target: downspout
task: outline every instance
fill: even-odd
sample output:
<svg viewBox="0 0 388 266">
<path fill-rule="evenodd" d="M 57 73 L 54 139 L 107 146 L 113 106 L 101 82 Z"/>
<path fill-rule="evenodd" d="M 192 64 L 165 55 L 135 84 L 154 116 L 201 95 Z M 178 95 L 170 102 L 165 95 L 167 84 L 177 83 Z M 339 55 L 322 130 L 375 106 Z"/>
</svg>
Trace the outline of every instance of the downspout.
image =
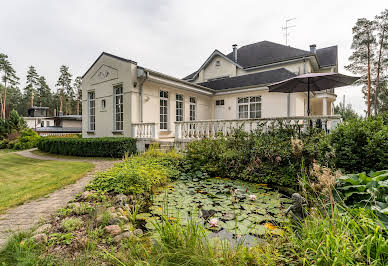
<svg viewBox="0 0 388 266">
<path fill-rule="evenodd" d="M 140 123 L 143 123 L 143 85 L 147 79 L 148 78 L 148 74 L 144 69 L 140 68 L 138 68 L 137 75 L 138 79 L 140 79 L 139 84 L 139 96 L 140 114 Z"/>
</svg>

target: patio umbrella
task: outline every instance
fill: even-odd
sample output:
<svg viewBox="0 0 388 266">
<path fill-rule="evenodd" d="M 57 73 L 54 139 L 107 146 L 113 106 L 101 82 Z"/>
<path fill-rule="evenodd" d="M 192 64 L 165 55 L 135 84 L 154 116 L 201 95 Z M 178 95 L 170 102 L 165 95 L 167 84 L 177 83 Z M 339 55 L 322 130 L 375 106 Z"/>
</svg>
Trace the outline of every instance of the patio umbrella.
<svg viewBox="0 0 388 266">
<path fill-rule="evenodd" d="M 308 105 L 307 109 L 308 117 L 310 114 L 310 91 L 318 91 L 340 87 L 350 85 L 360 78 L 332 72 L 328 72 L 326 73 L 310 73 L 301 75 L 285 80 L 275 83 L 269 86 L 269 92 L 282 92 L 286 93 L 301 92 L 308 92 Z"/>
</svg>

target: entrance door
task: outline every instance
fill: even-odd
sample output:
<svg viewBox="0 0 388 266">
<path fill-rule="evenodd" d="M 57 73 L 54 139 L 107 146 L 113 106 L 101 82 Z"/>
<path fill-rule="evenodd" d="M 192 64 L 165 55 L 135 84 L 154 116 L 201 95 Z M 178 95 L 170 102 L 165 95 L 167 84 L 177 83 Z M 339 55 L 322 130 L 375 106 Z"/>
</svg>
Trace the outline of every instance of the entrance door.
<svg viewBox="0 0 388 266">
<path fill-rule="evenodd" d="M 215 114 L 214 115 L 216 120 L 220 120 L 225 119 L 225 113 L 224 115 L 225 109 L 224 100 L 216 100 L 215 110 Z"/>
</svg>

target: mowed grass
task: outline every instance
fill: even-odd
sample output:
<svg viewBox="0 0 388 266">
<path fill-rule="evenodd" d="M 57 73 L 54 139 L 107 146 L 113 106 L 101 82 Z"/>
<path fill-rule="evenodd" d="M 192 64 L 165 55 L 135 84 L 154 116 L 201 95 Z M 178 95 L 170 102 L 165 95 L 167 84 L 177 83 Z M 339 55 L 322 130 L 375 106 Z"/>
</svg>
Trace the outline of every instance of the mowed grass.
<svg viewBox="0 0 388 266">
<path fill-rule="evenodd" d="M 1 155 L 8 153 L 13 152 L 16 150 L 8 149 L 0 149 L 0 155 Z"/>
<path fill-rule="evenodd" d="M 74 182 L 83 176 L 87 172 L 94 168 L 93 164 L 86 162 L 73 162 L 55 161 L 41 160 L 23 157 L 16 154 L 2 154 L 0 157 L 0 214 L 8 208 L 21 204 L 26 201 L 44 196 L 58 189 Z"/>
</svg>

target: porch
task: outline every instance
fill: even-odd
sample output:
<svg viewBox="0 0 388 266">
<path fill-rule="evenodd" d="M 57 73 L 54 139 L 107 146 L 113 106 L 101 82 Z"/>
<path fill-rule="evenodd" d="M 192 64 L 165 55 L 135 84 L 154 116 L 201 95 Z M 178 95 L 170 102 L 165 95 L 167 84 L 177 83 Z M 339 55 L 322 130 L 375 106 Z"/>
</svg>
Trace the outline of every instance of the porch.
<svg viewBox="0 0 388 266">
<path fill-rule="evenodd" d="M 338 115 L 328 115 L 324 116 L 320 115 L 317 116 L 304 116 L 282 117 L 251 119 L 217 120 L 203 120 L 193 121 L 175 122 L 175 128 L 173 133 L 169 135 L 162 134 L 165 132 L 160 130 L 159 123 L 132 123 L 132 136 L 144 144 L 155 142 L 159 142 L 162 145 L 171 146 L 177 143 L 185 143 L 204 138 L 213 138 L 220 134 L 227 135 L 236 129 L 241 129 L 248 133 L 257 130 L 270 130 L 271 128 L 278 127 L 281 125 L 289 125 L 297 127 L 298 130 L 303 131 L 307 130 L 308 127 L 322 128 L 327 134 L 341 122 L 341 117 Z"/>
</svg>

